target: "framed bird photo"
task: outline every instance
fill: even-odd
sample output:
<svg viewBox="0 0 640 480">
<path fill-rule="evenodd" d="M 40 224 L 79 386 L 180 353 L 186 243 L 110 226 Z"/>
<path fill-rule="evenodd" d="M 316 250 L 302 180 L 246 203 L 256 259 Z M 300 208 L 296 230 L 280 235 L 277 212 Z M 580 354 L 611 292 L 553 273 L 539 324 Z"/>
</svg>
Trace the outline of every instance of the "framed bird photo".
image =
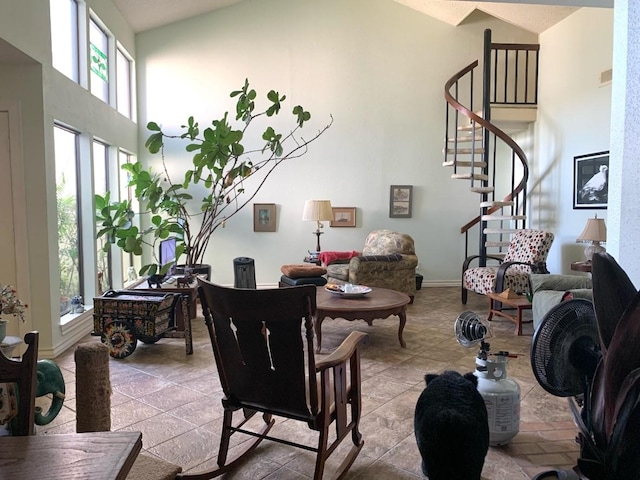
<svg viewBox="0 0 640 480">
<path fill-rule="evenodd" d="M 574 157 L 574 172 L 573 209 L 606 209 L 608 201 L 608 180 L 609 158 L 609 150 L 597 153 L 582 155 Z"/>
</svg>

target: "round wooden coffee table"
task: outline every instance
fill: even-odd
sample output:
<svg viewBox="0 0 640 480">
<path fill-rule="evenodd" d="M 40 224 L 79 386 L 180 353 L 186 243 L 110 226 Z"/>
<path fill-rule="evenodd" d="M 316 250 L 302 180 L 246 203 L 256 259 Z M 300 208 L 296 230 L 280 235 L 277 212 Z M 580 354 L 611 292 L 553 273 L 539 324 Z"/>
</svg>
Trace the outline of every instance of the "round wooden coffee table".
<svg viewBox="0 0 640 480">
<path fill-rule="evenodd" d="M 314 326 L 317 341 L 316 346 L 316 354 L 321 351 L 321 326 L 325 316 L 332 319 L 341 318 L 349 321 L 364 320 L 370 327 L 374 319 L 383 319 L 396 314 L 399 318 L 398 340 L 401 346 L 407 348 L 402 336 L 406 321 L 406 306 L 410 301 L 409 295 L 388 289 L 373 287 L 370 293 L 356 297 L 346 297 L 329 292 L 323 287 L 317 287 L 317 305 Z"/>
</svg>

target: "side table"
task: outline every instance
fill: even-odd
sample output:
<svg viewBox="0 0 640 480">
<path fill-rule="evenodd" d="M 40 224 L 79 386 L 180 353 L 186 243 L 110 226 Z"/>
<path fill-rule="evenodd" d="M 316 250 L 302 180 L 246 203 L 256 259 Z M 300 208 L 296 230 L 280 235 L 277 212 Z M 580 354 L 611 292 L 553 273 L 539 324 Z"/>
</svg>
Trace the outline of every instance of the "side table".
<svg viewBox="0 0 640 480">
<path fill-rule="evenodd" d="M 21 337 L 13 336 L 6 336 L 4 340 L 0 344 L 0 351 L 4 356 L 11 359 L 13 355 L 13 351 L 15 347 L 22 343 Z"/>
<path fill-rule="evenodd" d="M 591 262 L 572 262 L 571 265 L 571 270 L 576 271 L 591 273 L 592 267 L 592 266 Z"/>
<path fill-rule="evenodd" d="M 516 324 L 516 335 L 522 335 L 522 314 L 523 310 L 529 310 L 533 307 L 526 297 L 527 296 L 519 296 L 515 298 L 505 298 L 496 293 L 489 293 L 487 294 L 490 304 L 488 320 L 490 322 L 494 314 L 508 319 L 512 321 Z M 496 303 L 502 303 L 516 310 L 515 316 L 510 314 L 499 308 L 494 308 Z"/>
</svg>

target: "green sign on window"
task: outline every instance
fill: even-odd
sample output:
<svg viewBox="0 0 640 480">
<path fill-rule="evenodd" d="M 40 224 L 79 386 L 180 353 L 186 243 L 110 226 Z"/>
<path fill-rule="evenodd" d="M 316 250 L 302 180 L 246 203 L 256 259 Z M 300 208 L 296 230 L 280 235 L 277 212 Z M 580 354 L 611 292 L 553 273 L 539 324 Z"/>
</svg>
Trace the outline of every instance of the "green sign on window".
<svg viewBox="0 0 640 480">
<path fill-rule="evenodd" d="M 90 46 L 91 53 L 90 57 L 91 61 L 91 71 L 93 72 L 104 81 L 107 82 L 108 80 L 108 68 L 107 57 L 98 47 L 91 43 Z"/>
</svg>

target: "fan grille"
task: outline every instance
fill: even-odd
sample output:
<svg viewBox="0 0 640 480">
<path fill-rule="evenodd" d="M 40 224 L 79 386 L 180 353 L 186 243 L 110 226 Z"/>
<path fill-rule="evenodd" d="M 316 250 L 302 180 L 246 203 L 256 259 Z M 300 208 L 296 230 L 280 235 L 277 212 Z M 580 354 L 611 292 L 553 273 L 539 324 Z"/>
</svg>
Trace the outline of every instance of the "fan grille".
<svg viewBox="0 0 640 480">
<path fill-rule="evenodd" d="M 597 363 L 593 356 L 599 356 L 599 336 L 593 303 L 584 299 L 573 299 L 559 304 L 549 311 L 534 334 L 531 349 L 531 364 L 535 377 L 544 389 L 555 396 L 563 397 L 574 396 L 584 393 L 586 382 L 591 380 L 593 373 L 591 365 Z"/>
<path fill-rule="evenodd" d="M 471 347 L 479 342 L 486 337 L 488 330 L 476 313 L 472 311 L 464 311 L 459 315 L 454 324 L 454 331 L 456 339 L 461 345 L 467 348 Z"/>
</svg>

